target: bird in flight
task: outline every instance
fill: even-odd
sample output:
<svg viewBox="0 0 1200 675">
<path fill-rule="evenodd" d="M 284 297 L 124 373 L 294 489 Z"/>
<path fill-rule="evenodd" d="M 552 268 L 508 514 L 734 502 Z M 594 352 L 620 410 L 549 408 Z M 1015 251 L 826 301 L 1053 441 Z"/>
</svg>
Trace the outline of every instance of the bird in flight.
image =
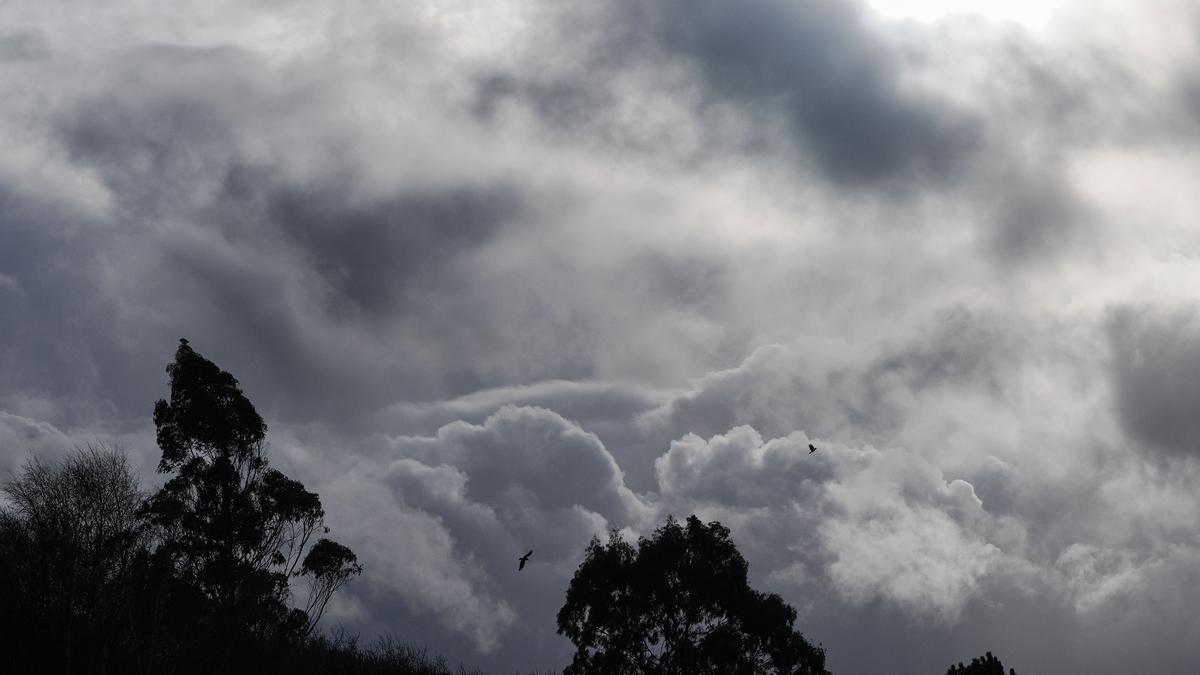
<svg viewBox="0 0 1200 675">
<path fill-rule="evenodd" d="M 817 449 L 814 445 L 810 443 L 808 447 L 809 447 L 810 454 L 814 453 Z"/>
<path fill-rule="evenodd" d="M 532 554 L 533 550 L 529 550 L 524 556 L 519 557 L 519 564 L 518 571 L 522 570 L 526 564 L 528 560 Z"/>
</svg>

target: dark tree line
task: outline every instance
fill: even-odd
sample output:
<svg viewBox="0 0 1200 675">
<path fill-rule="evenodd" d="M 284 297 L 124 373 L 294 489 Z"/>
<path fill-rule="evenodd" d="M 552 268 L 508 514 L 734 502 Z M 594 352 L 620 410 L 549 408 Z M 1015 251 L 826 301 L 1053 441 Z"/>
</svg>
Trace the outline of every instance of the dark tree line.
<svg viewBox="0 0 1200 675">
<path fill-rule="evenodd" d="M 320 497 L 272 467 L 264 453 L 266 425 L 233 378 L 182 341 L 168 368 L 170 396 L 154 405 L 163 486 L 147 496 L 121 449 L 101 446 L 80 448 L 56 465 L 31 457 L 20 474 L 0 487 L 0 575 L 5 591 L 0 598 L 0 673 L 241 673 L 450 674 L 444 660 L 384 638 L 364 647 L 341 631 L 330 637 L 315 629 L 333 593 L 363 571 L 352 551 L 327 537 Z M 747 584 L 747 565 L 724 526 L 691 516 L 682 524 L 672 518 L 634 547 L 613 530 L 606 544 L 594 537 L 572 581 L 557 617 L 558 631 L 577 646 L 566 675 L 827 675 L 824 649 L 807 641 L 795 627 L 796 612 L 777 595 L 757 592 Z M 1006 675 L 1001 662 L 990 654 L 950 668 L 946 675 Z"/>
<path fill-rule="evenodd" d="M 56 466 L 31 457 L 21 474 L 2 486 L 7 505 L 0 510 L 0 573 L 9 591 L 0 603 L 0 629 L 7 645 L 0 652 L 0 669 L 5 672 L 132 673 L 243 672 L 257 664 L 279 664 L 281 657 L 313 642 L 314 629 L 331 595 L 361 570 L 353 551 L 327 538 L 320 498 L 269 465 L 264 453 L 266 426 L 234 379 L 182 341 L 169 368 L 170 399 L 157 401 L 153 415 L 162 456 L 158 469 L 168 480 L 155 494 L 145 496 L 123 453 L 99 446 L 80 449 Z M 308 595 L 293 607 L 292 590 L 297 579 Z"/>
<path fill-rule="evenodd" d="M 83 663 L 95 663 L 95 673 L 130 664 L 130 626 L 137 609 L 133 589 L 140 573 L 146 569 L 151 542 L 137 515 L 141 500 L 138 484 L 121 453 L 91 446 L 72 455 L 61 465 L 48 465 L 33 457 L 20 477 L 3 486 L 10 506 L 0 511 L 0 575 L 5 581 L 5 595 L 0 602 L 0 629 L 8 645 L 0 654 L 9 667 L 5 672 L 36 672 L 32 665 L 49 672 L 84 672 Z"/>
<path fill-rule="evenodd" d="M 1002 662 L 989 651 L 984 656 L 973 658 L 970 664 L 965 665 L 961 662 L 949 668 L 946 675 L 1007 675 Z M 1015 669 L 1010 669 L 1006 672 L 1010 675 L 1016 675 Z"/>
</svg>

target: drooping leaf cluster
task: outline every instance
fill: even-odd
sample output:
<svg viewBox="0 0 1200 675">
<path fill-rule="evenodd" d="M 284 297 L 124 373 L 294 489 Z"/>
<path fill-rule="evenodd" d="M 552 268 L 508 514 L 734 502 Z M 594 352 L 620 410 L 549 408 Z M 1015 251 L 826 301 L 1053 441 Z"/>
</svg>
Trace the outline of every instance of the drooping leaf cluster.
<svg viewBox="0 0 1200 675">
<path fill-rule="evenodd" d="M 756 592 L 747 585 L 747 564 L 729 537 L 729 530 L 716 521 L 705 524 L 693 515 L 682 525 L 672 517 L 650 537 L 640 539 L 636 549 L 613 530 L 606 544 L 594 537 L 570 584 L 566 600 L 557 617 L 558 632 L 575 642 L 576 652 L 565 673 L 578 675 L 598 673 L 629 674 L 653 673 L 826 675 L 824 649 L 810 644 L 794 627 L 796 612 L 777 595 Z"/>
</svg>

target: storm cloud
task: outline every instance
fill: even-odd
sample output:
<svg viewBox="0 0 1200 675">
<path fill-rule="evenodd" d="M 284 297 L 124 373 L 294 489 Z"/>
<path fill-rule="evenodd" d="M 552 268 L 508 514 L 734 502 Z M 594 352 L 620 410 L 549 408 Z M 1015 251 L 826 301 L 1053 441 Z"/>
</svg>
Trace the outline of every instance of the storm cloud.
<svg viewBox="0 0 1200 675">
<path fill-rule="evenodd" d="M 1132 437 L 1159 449 L 1183 456 L 1200 455 L 1200 430 L 1194 413 L 1200 400 L 1200 320 L 1194 307 L 1180 308 L 1165 312 L 1144 307 L 1124 309 L 1113 316 L 1110 327 L 1114 363 L 1113 367 L 1114 387 L 1120 419 Z"/>
<path fill-rule="evenodd" d="M 562 668 L 572 646 L 554 633 L 554 615 L 589 538 L 615 528 L 633 540 L 670 515 L 721 519 L 749 561 L 752 584 L 796 606 L 801 631 L 827 648 L 834 673 L 931 673 L 991 649 L 1020 672 L 1188 674 L 1196 661 L 1200 503 L 1200 354 L 1197 114 L 1197 14 L 1188 2 L 1060 3 L 1042 24 L 972 15 L 904 19 L 903 3 L 830 0 L 354 3 L 351 9 L 306 2 L 183 2 L 161 7 L 123 0 L 104 9 L 16 1 L 0 15 L 0 472 L 95 441 L 126 446 L 149 486 L 159 480 L 150 414 L 178 337 L 233 374 L 268 421 L 271 461 L 322 495 L 330 525 L 366 568 L 331 605 L 326 621 L 369 638 L 388 633 L 493 672 Z M 515 557 L 534 548 L 529 568 L 517 574 Z"/>
</svg>

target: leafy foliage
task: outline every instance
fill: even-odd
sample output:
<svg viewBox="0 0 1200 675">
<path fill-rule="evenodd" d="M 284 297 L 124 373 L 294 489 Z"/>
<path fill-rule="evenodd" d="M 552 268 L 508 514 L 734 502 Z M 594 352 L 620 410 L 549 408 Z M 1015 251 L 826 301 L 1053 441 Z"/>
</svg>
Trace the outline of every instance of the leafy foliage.
<svg viewBox="0 0 1200 675">
<path fill-rule="evenodd" d="M 312 672 L 299 654 L 313 650 L 344 661 L 351 672 L 367 663 L 367 652 L 327 642 L 313 631 L 331 596 L 362 570 L 352 550 L 327 538 L 320 498 L 269 465 L 264 453 L 266 426 L 234 379 L 182 342 L 168 369 L 171 397 L 156 404 L 154 414 L 162 456 L 158 469 L 170 476 L 158 491 L 146 500 L 121 450 L 91 447 L 74 452 L 61 465 L 30 458 L 21 475 L 5 484 L 0 505 L 0 576 L 9 583 L 0 606 L 0 632 L 11 647 L 0 651 L 0 672 L 122 672 L 137 673 L 246 672 L 288 662 L 291 672 Z M 308 589 L 307 601 L 293 607 L 291 581 Z M 427 672 L 405 667 L 402 659 L 391 659 L 392 672 Z"/>
<path fill-rule="evenodd" d="M 594 537 L 568 589 L 566 601 L 557 616 L 558 631 L 576 643 L 574 659 L 565 672 L 569 674 L 614 673 L 685 673 L 826 675 L 823 649 L 812 645 L 793 629 L 796 612 L 777 595 L 756 592 L 747 585 L 747 564 L 729 537 L 729 530 L 716 521 L 705 524 L 692 515 L 683 526 L 672 517 L 650 537 L 640 539 L 636 550 L 614 530 L 605 545 Z"/>
<path fill-rule="evenodd" d="M 970 664 L 964 666 L 961 662 L 949 668 L 946 675 L 1006 675 L 1002 662 L 989 651 L 984 656 L 973 658 Z M 1008 675 L 1016 675 L 1015 670 L 1009 668 Z"/>
<path fill-rule="evenodd" d="M 327 539 L 312 542 L 317 532 L 327 532 L 321 500 L 300 483 L 271 468 L 263 452 L 266 424 L 240 389 L 236 379 L 194 351 L 186 341 L 182 341 L 169 367 L 170 399 L 157 401 L 153 414 L 162 455 L 158 471 L 174 475 L 146 503 L 141 513 L 162 533 L 157 562 L 170 568 L 176 585 L 186 586 L 200 608 L 197 631 L 218 637 L 225 647 L 248 635 L 294 640 L 310 633 L 333 592 L 361 570 L 352 551 Z M 311 596 L 304 610 L 288 608 L 290 578 L 309 575 Z"/>
</svg>

